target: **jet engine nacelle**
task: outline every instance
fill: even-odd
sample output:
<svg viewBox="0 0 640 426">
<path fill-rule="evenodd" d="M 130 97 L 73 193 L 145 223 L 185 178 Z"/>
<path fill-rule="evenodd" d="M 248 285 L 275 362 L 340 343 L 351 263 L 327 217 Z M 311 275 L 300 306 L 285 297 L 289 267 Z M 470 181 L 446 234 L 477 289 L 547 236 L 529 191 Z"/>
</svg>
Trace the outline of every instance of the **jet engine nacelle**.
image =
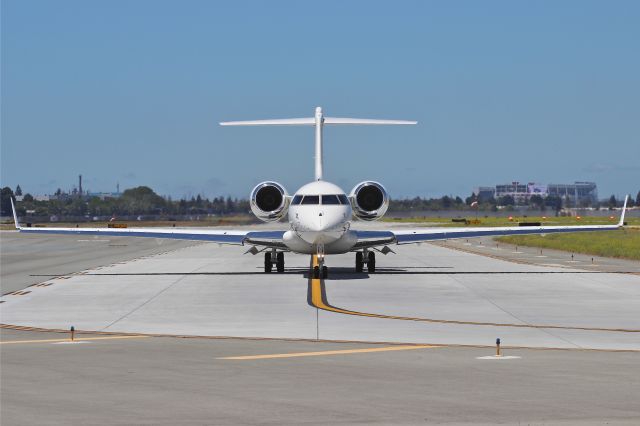
<svg viewBox="0 0 640 426">
<path fill-rule="evenodd" d="M 289 205 L 289 198 L 286 190 L 280 183 L 268 181 L 258 184 L 252 191 L 250 197 L 250 203 L 251 209 L 255 216 L 265 222 L 272 222 L 281 219 L 287 212 Z"/>
<path fill-rule="evenodd" d="M 380 183 L 373 181 L 365 181 L 355 186 L 350 193 L 350 198 L 353 209 L 353 214 L 359 219 L 371 221 L 381 218 L 386 212 L 389 206 L 389 198 L 387 192 Z"/>
</svg>

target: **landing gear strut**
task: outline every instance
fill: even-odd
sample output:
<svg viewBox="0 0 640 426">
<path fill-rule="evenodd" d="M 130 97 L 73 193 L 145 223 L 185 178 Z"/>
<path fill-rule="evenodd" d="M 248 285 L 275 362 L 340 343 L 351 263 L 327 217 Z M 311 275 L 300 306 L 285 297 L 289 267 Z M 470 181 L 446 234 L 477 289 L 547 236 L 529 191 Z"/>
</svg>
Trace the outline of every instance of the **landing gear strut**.
<svg viewBox="0 0 640 426">
<path fill-rule="evenodd" d="M 268 273 L 272 272 L 274 263 L 279 274 L 284 272 L 285 259 L 284 261 L 284 252 L 278 252 L 274 249 L 269 252 L 265 252 L 264 265 L 264 272 Z"/>
<path fill-rule="evenodd" d="M 358 273 L 362 273 L 364 269 L 364 264 L 366 264 L 368 273 L 375 273 L 376 262 L 375 257 L 375 252 L 364 249 L 365 250 L 356 252 L 355 267 L 355 271 Z"/>
</svg>

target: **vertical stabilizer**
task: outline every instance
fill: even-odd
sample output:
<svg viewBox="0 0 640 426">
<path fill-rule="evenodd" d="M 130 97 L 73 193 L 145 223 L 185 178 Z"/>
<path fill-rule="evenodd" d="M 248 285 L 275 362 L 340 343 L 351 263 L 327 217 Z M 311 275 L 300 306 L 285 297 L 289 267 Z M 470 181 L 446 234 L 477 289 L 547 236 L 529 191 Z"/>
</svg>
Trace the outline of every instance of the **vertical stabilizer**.
<svg viewBox="0 0 640 426">
<path fill-rule="evenodd" d="M 317 181 L 322 180 L 323 176 L 323 153 L 322 138 L 324 119 L 321 107 L 317 107 L 315 111 L 315 180 Z"/>
</svg>

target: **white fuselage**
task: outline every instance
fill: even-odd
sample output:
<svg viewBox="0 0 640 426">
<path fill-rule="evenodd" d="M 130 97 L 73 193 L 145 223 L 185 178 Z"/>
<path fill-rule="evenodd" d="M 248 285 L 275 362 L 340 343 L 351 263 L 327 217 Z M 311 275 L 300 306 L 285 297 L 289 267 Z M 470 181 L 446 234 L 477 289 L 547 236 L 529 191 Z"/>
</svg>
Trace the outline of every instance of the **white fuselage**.
<svg viewBox="0 0 640 426">
<path fill-rule="evenodd" d="M 288 216 L 291 227 L 284 235 L 284 243 L 291 251 L 308 254 L 336 254 L 349 252 L 358 239 L 350 230 L 352 210 L 349 200 L 342 189 L 331 183 L 320 180 L 305 185 L 298 190 L 293 197 L 288 212 Z"/>
</svg>

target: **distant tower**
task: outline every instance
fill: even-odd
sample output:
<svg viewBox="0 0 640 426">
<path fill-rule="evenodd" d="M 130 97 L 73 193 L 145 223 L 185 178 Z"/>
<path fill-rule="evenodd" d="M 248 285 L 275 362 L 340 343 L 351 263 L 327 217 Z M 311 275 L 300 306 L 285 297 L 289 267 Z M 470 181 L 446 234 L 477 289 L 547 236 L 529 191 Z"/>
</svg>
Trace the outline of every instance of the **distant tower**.
<svg viewBox="0 0 640 426">
<path fill-rule="evenodd" d="M 82 175 L 79 175 L 79 182 L 78 191 L 80 196 L 82 196 L 83 192 L 82 185 Z"/>
<path fill-rule="evenodd" d="M 118 193 L 120 193 L 119 182 L 117 184 L 117 189 L 116 193 L 120 194 Z"/>
</svg>

